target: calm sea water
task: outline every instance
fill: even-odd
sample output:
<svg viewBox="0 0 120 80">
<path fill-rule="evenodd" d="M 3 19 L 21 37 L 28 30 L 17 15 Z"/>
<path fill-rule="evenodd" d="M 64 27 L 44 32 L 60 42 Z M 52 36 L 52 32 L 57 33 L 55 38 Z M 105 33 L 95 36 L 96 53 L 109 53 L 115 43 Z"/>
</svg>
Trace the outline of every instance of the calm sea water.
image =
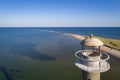
<svg viewBox="0 0 120 80">
<path fill-rule="evenodd" d="M 59 34 L 52 33 L 48 32 L 40 31 L 44 29 L 38 28 L 0 28 L 0 80 L 68 80 L 72 79 L 73 80 L 76 78 L 76 79 L 80 79 L 81 78 L 76 76 L 80 75 L 80 71 L 77 71 L 76 68 L 73 63 L 73 53 L 78 50 L 79 46 L 76 46 L 77 44 L 79 45 L 79 41 L 78 43 L 72 38 Z"/>
<path fill-rule="evenodd" d="M 68 33 L 73 33 L 85 35 L 90 35 L 88 34 L 92 33 L 97 36 L 99 36 L 111 38 L 120 39 L 120 32 L 119 34 L 120 28 L 73 28 L 56 28 L 50 27 L 52 28 L 0 28 L 0 80 L 80 80 L 81 78 L 81 71 L 77 68 L 75 67 L 74 62 L 75 58 L 74 57 L 74 53 L 81 48 L 79 44 L 80 42 L 70 37 L 59 34 L 49 32 L 41 31 L 42 30 L 46 30 L 59 32 Z M 104 73 L 106 75 L 103 75 L 102 79 L 105 80 L 114 80 L 114 77 L 116 77 L 116 80 L 118 80 L 120 79 L 119 75 L 120 71 L 119 70 L 120 64 L 112 59 L 111 60 L 111 68 L 108 72 Z"/>
<path fill-rule="evenodd" d="M 59 27 L 61 28 L 46 28 L 48 29 L 62 32 L 75 33 L 77 34 L 88 35 L 92 33 L 93 34 L 96 36 L 98 36 L 110 38 L 120 39 L 120 27 L 75 27 L 69 28 L 65 27 L 67 28 L 63 28 Z"/>
<path fill-rule="evenodd" d="M 43 28 L 45 27 L 41 28 L 36 28 L 38 27 L 34 28 L 35 27 L 31 28 L 0 28 L 0 33 L 4 32 L 8 33 L 11 32 L 15 32 L 16 30 L 16 32 L 28 30 L 26 31 L 30 30 L 28 31 L 33 30 L 52 30 L 65 33 L 74 33 L 84 35 L 88 35 L 92 33 L 93 34 L 96 36 L 98 36 L 110 38 L 120 39 L 120 27 L 57 27 Z"/>
</svg>

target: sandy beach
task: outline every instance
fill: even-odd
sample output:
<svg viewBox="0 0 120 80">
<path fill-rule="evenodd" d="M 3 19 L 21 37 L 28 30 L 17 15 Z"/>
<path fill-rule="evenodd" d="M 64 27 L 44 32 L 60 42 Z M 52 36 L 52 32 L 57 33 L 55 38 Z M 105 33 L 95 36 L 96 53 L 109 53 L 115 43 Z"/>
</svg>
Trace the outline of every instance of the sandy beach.
<svg viewBox="0 0 120 80">
<path fill-rule="evenodd" d="M 101 50 L 105 52 L 118 59 L 120 59 L 120 51 L 113 49 L 110 48 L 105 46 L 103 46 L 102 45 Z"/>
<path fill-rule="evenodd" d="M 76 34 L 64 33 L 65 36 L 69 36 L 75 38 L 77 40 L 84 40 L 85 38 L 86 37 Z"/>
<path fill-rule="evenodd" d="M 119 51 L 115 49 L 110 48 L 106 46 L 102 46 L 101 49 L 103 51 L 116 58 L 120 60 L 120 51 Z M 63 35 L 72 37 L 77 40 L 80 40 L 81 41 L 85 39 L 85 37 L 81 35 L 68 33 L 63 33 L 49 30 L 44 30 L 45 32 L 50 32 L 59 34 L 63 34 Z M 43 30 L 42 30 L 42 31 L 43 31 Z"/>
<path fill-rule="evenodd" d="M 101 49 L 103 51 L 114 57 L 118 59 L 120 59 L 120 51 L 114 49 L 104 46 L 102 46 Z M 74 38 L 77 40 L 81 40 L 80 41 L 85 39 L 85 37 L 77 34 L 73 34 L 65 33 L 64 35 L 73 37 Z"/>
</svg>

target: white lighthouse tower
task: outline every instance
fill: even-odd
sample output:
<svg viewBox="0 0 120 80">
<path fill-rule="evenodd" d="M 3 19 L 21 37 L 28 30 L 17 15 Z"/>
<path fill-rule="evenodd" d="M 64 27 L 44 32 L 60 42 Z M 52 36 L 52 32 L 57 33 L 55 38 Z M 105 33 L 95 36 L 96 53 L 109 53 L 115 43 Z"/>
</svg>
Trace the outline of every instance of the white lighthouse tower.
<svg viewBox="0 0 120 80">
<path fill-rule="evenodd" d="M 106 60 L 110 59 L 109 58 L 109 55 L 101 51 L 101 49 L 100 49 L 103 44 L 103 42 L 96 38 L 94 38 L 92 34 L 88 37 L 90 38 L 87 38 L 82 41 L 81 40 L 82 50 L 76 52 L 75 55 L 76 58 L 75 65 L 82 70 L 82 80 L 100 80 L 100 74 L 101 72 L 105 72 L 110 69 L 110 65 L 109 64 Z"/>
</svg>

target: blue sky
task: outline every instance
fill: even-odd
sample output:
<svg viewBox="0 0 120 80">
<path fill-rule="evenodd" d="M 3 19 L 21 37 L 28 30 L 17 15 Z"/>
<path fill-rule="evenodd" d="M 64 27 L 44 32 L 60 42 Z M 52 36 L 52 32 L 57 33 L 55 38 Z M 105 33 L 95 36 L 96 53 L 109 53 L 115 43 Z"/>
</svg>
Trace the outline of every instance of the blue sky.
<svg viewBox="0 0 120 80">
<path fill-rule="evenodd" d="M 115 27 L 120 27 L 120 0 L 0 0 L 0 27 L 34 27 L 32 26 L 39 27 L 44 27 L 65 26 L 65 27 L 68 26 L 68 27 L 75 26 L 90 26 L 103 27 L 110 26 Z"/>
</svg>

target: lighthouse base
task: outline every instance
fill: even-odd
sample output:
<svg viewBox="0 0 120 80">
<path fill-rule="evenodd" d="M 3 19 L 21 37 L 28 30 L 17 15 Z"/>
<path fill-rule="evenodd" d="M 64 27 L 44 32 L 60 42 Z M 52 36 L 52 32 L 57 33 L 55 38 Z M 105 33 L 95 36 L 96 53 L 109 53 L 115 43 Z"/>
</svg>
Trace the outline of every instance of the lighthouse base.
<svg viewBox="0 0 120 80">
<path fill-rule="evenodd" d="M 100 73 L 98 72 L 90 72 L 82 71 L 82 80 L 100 80 Z"/>
</svg>

